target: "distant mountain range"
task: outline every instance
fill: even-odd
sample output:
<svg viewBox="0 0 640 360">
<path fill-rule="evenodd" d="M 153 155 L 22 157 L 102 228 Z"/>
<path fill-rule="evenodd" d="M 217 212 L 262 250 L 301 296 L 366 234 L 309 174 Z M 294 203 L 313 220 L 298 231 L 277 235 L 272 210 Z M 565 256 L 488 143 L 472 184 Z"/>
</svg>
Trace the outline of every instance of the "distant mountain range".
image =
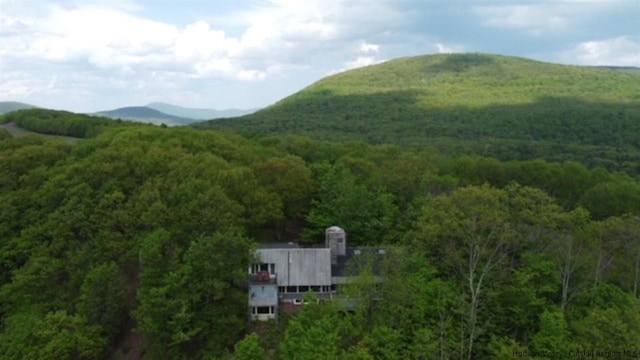
<svg viewBox="0 0 640 360">
<path fill-rule="evenodd" d="M 24 109 L 37 108 L 36 106 L 24 103 L 7 101 L 8 102 L 0 102 L 0 115 L 14 111 Z"/>
<path fill-rule="evenodd" d="M 144 106 L 137 106 L 125 107 L 93 113 L 88 115 L 96 115 L 103 116 L 115 119 L 129 120 L 148 123 L 172 125 L 185 125 L 204 120 L 209 120 L 219 118 L 226 118 L 246 115 L 256 111 L 259 109 L 250 109 L 246 110 L 238 109 L 231 109 L 221 110 L 202 108 L 190 108 L 178 106 L 160 102 L 154 102 Z M 0 102 L 0 115 L 10 112 L 22 109 L 39 108 L 36 106 L 19 102 L 8 102 Z"/>
<path fill-rule="evenodd" d="M 153 124 L 180 125 L 185 125 L 204 120 L 210 120 L 225 117 L 234 117 L 249 114 L 257 110 L 256 109 L 250 110 L 231 109 L 225 110 L 220 110 L 201 108 L 187 108 L 160 102 L 156 102 L 143 106 L 125 107 L 107 111 L 103 111 L 93 114 L 110 118 L 155 123 Z"/>
<path fill-rule="evenodd" d="M 179 117 L 200 120 L 207 120 L 219 118 L 234 117 L 245 115 L 255 112 L 260 109 L 229 109 L 221 110 L 202 108 L 190 108 L 178 106 L 160 102 L 154 102 L 146 105 L 146 107 L 171 115 Z"/>
<path fill-rule="evenodd" d="M 177 125 L 185 125 L 196 121 L 198 120 L 176 116 L 165 113 L 146 106 L 134 106 L 132 107 L 125 107 L 112 110 L 98 112 L 91 114 L 115 119 L 130 120 L 142 122 L 148 122 L 156 124 Z"/>
</svg>

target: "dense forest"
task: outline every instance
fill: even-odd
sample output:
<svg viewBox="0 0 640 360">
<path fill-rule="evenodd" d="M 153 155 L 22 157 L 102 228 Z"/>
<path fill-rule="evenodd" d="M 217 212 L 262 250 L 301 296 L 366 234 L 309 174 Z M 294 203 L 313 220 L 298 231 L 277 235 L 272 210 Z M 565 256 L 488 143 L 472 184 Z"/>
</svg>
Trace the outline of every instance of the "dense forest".
<svg viewBox="0 0 640 360">
<path fill-rule="evenodd" d="M 331 76 L 264 110 L 241 118 L 208 122 L 193 128 L 146 125 L 45 109 L 20 110 L 0 116 L 0 122 L 38 133 L 73 137 L 55 138 L 32 135 L 16 137 L 0 127 L 0 359 L 332 359 L 633 358 L 640 357 L 640 80 L 638 74 L 540 63 L 524 59 L 474 54 L 407 58 Z M 354 280 L 340 290 L 357 305 L 348 312 L 337 303 L 309 301 L 296 316 L 281 314 L 279 322 L 248 322 L 246 272 L 255 248 L 266 242 L 297 241 L 311 246 L 323 243 L 324 229 L 335 224 L 346 229 L 350 246 L 382 246 L 387 250 L 382 265 L 365 256 L 350 265 Z M 375 282 L 375 272 L 383 273 L 384 282 Z"/>
<path fill-rule="evenodd" d="M 558 65 L 511 57 L 479 54 L 452 54 L 403 58 L 330 76 L 275 104 L 253 114 L 238 118 L 213 120 L 196 125 L 203 128 L 228 129 L 248 135 L 273 134 L 297 134 L 330 141 L 360 140 L 375 144 L 393 144 L 416 147 L 431 146 L 446 154 L 477 154 L 502 160 L 522 160 L 543 159 L 554 162 L 576 161 L 591 167 L 602 167 L 609 170 L 640 174 L 640 79 L 637 71 L 628 73 L 599 68 Z"/>
<path fill-rule="evenodd" d="M 93 116 L 63 111 L 58 111 L 36 108 L 34 109 L 22 109 L 8 113 L 0 117 L 0 124 L 10 123 L 14 123 L 22 128 L 42 134 L 57 135 L 79 138 L 89 138 L 97 136 L 104 128 L 125 124 L 133 124 L 130 121 L 114 120 L 104 117 Z"/>
<path fill-rule="evenodd" d="M 385 359 L 568 357 L 569 352 L 590 351 L 637 358 L 640 347 L 640 182 L 632 176 L 574 162 L 552 163 L 541 159 L 504 161 L 477 155 L 450 156 L 432 148 L 410 148 L 353 141 L 324 142 L 297 135 L 246 137 L 231 133 L 128 124 L 45 110 L 23 110 L 0 119 L 87 138 L 76 142 L 32 136 L 16 138 L 0 131 L 0 358 L 7 359 Z M 309 245 L 322 243 L 324 229 L 333 224 L 347 229 L 350 245 L 374 245 L 387 247 L 383 284 L 373 282 L 371 263 L 362 258 L 356 279 L 343 291 L 358 300 L 356 311 L 344 313 L 335 302 L 310 303 L 297 316 L 282 316 L 279 324 L 247 322 L 246 270 L 253 250 L 260 242 L 298 240 Z"/>
</svg>

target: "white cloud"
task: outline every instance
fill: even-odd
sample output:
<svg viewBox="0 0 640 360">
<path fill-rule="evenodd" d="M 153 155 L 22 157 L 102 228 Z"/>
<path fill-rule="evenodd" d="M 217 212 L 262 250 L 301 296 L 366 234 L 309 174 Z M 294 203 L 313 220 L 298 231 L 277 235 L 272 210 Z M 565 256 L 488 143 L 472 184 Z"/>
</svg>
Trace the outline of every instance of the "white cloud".
<svg viewBox="0 0 640 360">
<path fill-rule="evenodd" d="M 502 29 L 509 29 L 521 31 L 533 36 L 559 36 L 571 31 L 577 31 L 580 26 L 590 19 L 596 19 L 608 11 L 624 8 L 634 8 L 632 0 L 572 0 L 538 1 L 531 0 L 517 4 L 479 5 L 473 7 L 473 11 L 480 19 L 484 26 Z M 636 4 L 636 9 L 640 4 Z"/>
<path fill-rule="evenodd" d="M 22 98 L 31 95 L 34 91 L 34 89 L 45 85 L 43 83 L 39 83 L 26 73 L 18 71 L 12 72 L 0 72 L 0 79 L 2 86 L 0 86 L 0 98 Z"/>
<path fill-rule="evenodd" d="M 377 44 L 361 41 L 359 44 L 352 47 L 354 50 L 350 52 L 349 57 L 351 60 L 344 61 L 340 69 L 327 71 L 325 75 L 332 75 L 341 72 L 380 63 L 384 61 L 380 56 L 381 47 Z"/>
<path fill-rule="evenodd" d="M 441 43 L 437 43 L 435 44 L 436 52 L 440 54 L 445 54 L 458 53 L 463 51 L 463 49 L 461 46 L 451 45 L 446 45 Z"/>
<path fill-rule="evenodd" d="M 0 0 L 0 100 L 11 99 L 45 105 L 58 101 L 69 109 L 108 108 L 105 104 L 150 100 L 211 101 L 198 106 L 249 107 L 266 105 L 296 91 L 329 73 L 370 65 L 401 56 L 468 51 L 510 51 L 514 55 L 540 54 L 540 59 L 558 56 L 556 48 L 569 49 L 566 62 L 636 63 L 638 33 L 618 30 L 633 22 L 611 22 L 639 8 L 636 0 L 526 0 L 515 2 L 479 0 L 464 6 L 448 4 L 436 7 L 419 0 L 242 0 L 231 2 L 192 0 L 177 2 L 149 0 Z M 487 35 L 486 28 L 505 29 L 494 33 L 495 37 Z M 530 50 L 530 35 L 539 35 L 531 43 L 538 47 Z M 598 41 L 578 44 L 582 40 L 592 38 Z M 455 32 L 448 24 L 456 22 Z M 509 35 L 505 43 L 502 34 Z"/>
<path fill-rule="evenodd" d="M 355 60 L 347 62 L 345 69 L 345 70 L 372 65 L 377 63 L 381 61 L 381 60 L 376 59 L 376 57 L 372 56 L 358 56 Z"/>
<path fill-rule="evenodd" d="M 541 35 L 549 33 L 557 33 L 565 30 L 570 22 L 570 12 L 563 8 L 555 5 L 543 4 L 535 5 L 517 5 L 495 6 L 480 6 L 475 8 L 476 13 L 482 17 L 484 26 L 499 28 L 522 30 L 534 35 Z"/>
<path fill-rule="evenodd" d="M 219 68 L 224 76 L 232 75 L 244 79 L 253 78 L 246 75 L 246 71 L 257 70 L 245 68 L 241 65 L 234 65 L 235 74 L 229 74 L 230 67 L 221 67 L 214 64 L 231 61 L 242 62 L 232 58 L 248 51 L 253 47 L 257 48 L 263 45 L 265 31 L 257 39 L 251 37 L 251 27 L 241 39 L 229 37 L 223 31 L 211 29 L 209 24 L 200 21 L 188 25 L 180 29 L 173 25 L 141 18 L 128 13 L 99 6 L 93 6 L 68 9 L 58 6 L 52 6 L 46 17 L 39 19 L 24 19 L 3 15 L 1 19 L 4 33 L 16 34 L 20 29 L 23 35 L 19 36 L 15 35 L 0 45 L 0 55 L 18 59 L 25 58 L 58 62 L 81 61 L 100 68 L 119 67 L 142 67 L 156 69 L 180 65 L 186 73 L 216 75 L 215 71 L 201 72 L 201 68 L 215 69 Z"/>
<path fill-rule="evenodd" d="M 379 51 L 379 45 L 375 44 L 371 44 L 364 42 L 363 42 L 360 47 L 360 51 L 364 53 L 370 53 L 368 52 L 378 53 Z"/>
<path fill-rule="evenodd" d="M 357 41 L 357 34 L 403 19 L 388 0 L 373 3 L 363 0 L 274 0 L 255 3 L 241 11 L 226 15 L 227 19 L 199 17 L 179 24 L 151 18 L 149 11 L 155 3 L 142 4 L 132 0 L 52 0 L 47 2 L 32 0 L 0 0 L 0 36 L 1 97 L 46 99 L 53 91 L 65 92 L 78 99 L 90 96 L 91 92 L 107 94 L 109 88 L 113 91 L 137 91 L 139 97 L 143 91 L 168 92 L 187 91 L 185 87 L 193 80 L 256 82 L 290 76 L 289 72 L 311 70 L 320 75 L 340 62 L 349 69 L 380 62 L 378 44 L 359 41 L 358 50 L 345 52 L 343 45 Z M 24 75 L 9 79 L 6 74 L 22 70 Z M 231 24 L 231 33 L 223 26 Z"/>
<path fill-rule="evenodd" d="M 40 6 L 42 17 L 30 17 L 23 12 L 13 16 L 3 14 L 0 18 L 4 35 L 19 34 L 0 45 L 0 56 L 49 62 L 78 62 L 101 69 L 115 68 L 125 71 L 136 69 L 140 71 L 179 69 L 190 76 L 220 77 L 244 80 L 260 80 L 279 72 L 267 68 L 290 66 L 289 58 L 297 51 L 307 55 L 324 47 L 323 43 L 337 39 L 341 34 L 345 14 L 355 8 L 363 10 L 362 3 L 339 0 L 323 1 L 309 1 L 273 0 L 265 5 L 240 14 L 246 27 L 240 36 L 230 36 L 224 30 L 212 28 L 212 23 L 200 20 L 179 28 L 175 25 L 143 18 L 138 13 L 144 8 L 131 1 L 117 1 L 112 7 L 109 1 L 94 0 L 71 6 L 46 5 Z M 363 43 L 367 52 L 377 50 L 377 45 Z"/>
<path fill-rule="evenodd" d="M 640 67 L 640 38 L 635 38 L 628 36 L 622 36 L 614 38 L 602 40 L 582 42 L 569 51 L 564 53 L 560 57 L 562 61 L 585 65 L 631 66 Z"/>
</svg>

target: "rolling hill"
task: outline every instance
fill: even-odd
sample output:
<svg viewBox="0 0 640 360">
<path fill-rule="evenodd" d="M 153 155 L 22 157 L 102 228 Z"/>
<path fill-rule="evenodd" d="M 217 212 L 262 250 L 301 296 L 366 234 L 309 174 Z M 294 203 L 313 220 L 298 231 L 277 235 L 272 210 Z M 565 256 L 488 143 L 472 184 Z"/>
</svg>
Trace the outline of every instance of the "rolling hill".
<svg viewBox="0 0 640 360">
<path fill-rule="evenodd" d="M 94 115 L 102 116 L 114 119 L 132 120 L 133 121 L 151 123 L 159 125 L 159 124 L 174 125 L 185 125 L 196 121 L 195 119 L 176 116 L 165 113 L 149 107 L 141 106 L 134 106 L 132 107 L 124 107 L 108 111 L 104 111 L 93 114 Z"/>
<path fill-rule="evenodd" d="M 496 157 L 504 160 L 543 158 L 554 161 L 576 160 L 588 165 L 640 173 L 640 77 L 634 72 L 611 71 L 607 68 L 596 68 L 550 64 L 522 58 L 480 54 L 452 54 L 402 58 L 337 74 L 323 79 L 297 93 L 253 114 L 233 119 L 220 119 L 197 124 L 200 128 L 227 129 L 250 135 L 277 134 L 300 134 L 323 140 L 360 140 L 372 143 L 387 143 L 408 146 L 433 146 L 446 153 L 465 153 Z"/>
<path fill-rule="evenodd" d="M 14 111 L 24 109 L 38 108 L 36 106 L 24 103 L 18 102 L 4 101 L 6 102 L 0 102 L 0 115 Z"/>
<path fill-rule="evenodd" d="M 159 102 L 154 102 L 145 106 L 147 107 L 164 113 L 170 115 L 198 120 L 206 120 L 219 118 L 234 117 L 240 116 L 255 112 L 258 109 L 241 110 L 243 109 L 229 109 L 221 110 L 202 108 L 190 108 Z"/>
</svg>

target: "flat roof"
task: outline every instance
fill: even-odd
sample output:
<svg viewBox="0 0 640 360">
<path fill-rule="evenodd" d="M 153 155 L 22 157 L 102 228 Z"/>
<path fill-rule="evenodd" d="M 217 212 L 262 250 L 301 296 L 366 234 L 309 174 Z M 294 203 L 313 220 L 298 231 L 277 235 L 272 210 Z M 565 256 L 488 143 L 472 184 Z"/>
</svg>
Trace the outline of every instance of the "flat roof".
<svg viewBox="0 0 640 360">
<path fill-rule="evenodd" d="M 299 243 L 290 242 L 288 243 L 264 243 L 260 244 L 260 248 L 265 249 L 295 249 L 300 248 Z"/>
<path fill-rule="evenodd" d="M 346 256 L 337 256 L 337 265 L 332 265 L 332 276 L 347 276 L 346 270 L 347 268 L 347 263 L 352 259 L 356 258 L 362 254 L 366 254 L 372 262 L 374 275 L 380 276 L 382 272 L 382 263 L 386 252 L 383 248 L 373 247 L 360 247 L 358 248 L 346 248 Z"/>
</svg>

